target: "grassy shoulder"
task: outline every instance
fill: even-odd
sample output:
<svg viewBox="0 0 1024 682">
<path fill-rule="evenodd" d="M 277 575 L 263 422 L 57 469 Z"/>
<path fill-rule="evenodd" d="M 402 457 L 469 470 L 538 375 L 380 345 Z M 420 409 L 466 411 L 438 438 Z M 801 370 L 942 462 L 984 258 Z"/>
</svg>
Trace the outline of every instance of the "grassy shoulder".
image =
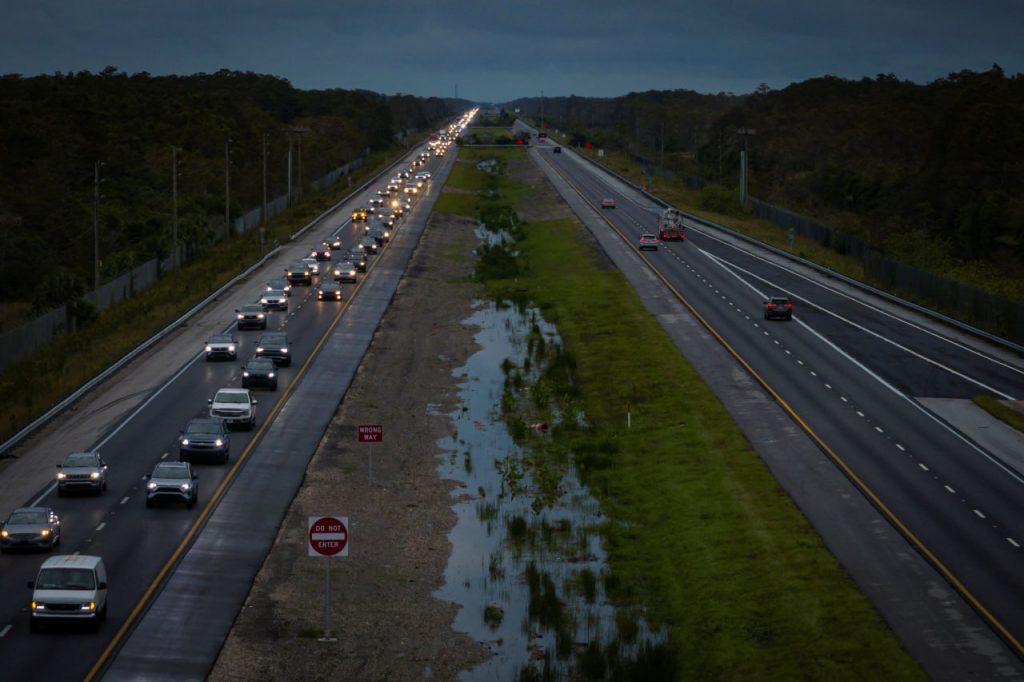
<svg viewBox="0 0 1024 682">
<path fill-rule="evenodd" d="M 484 249 L 481 273 L 495 298 L 532 302 L 558 328 L 566 357 L 531 392 L 550 397 L 562 419 L 548 441 L 510 423 L 510 429 L 557 461 L 571 454 L 608 520 L 604 532 L 611 573 L 603 578 L 607 589 L 622 607 L 644 604 L 651 623 L 668 628 L 677 679 L 924 679 L 923 673 L 822 543 L 804 517 L 777 484 L 719 401 L 677 350 L 619 271 L 605 267 L 575 219 L 524 224 L 515 234 L 514 252 L 501 257 Z M 553 419 L 545 400 L 535 400 L 538 418 Z M 485 214 L 497 198 L 480 199 L 478 213 Z M 632 413 L 632 428 L 626 429 L 626 404 Z M 564 418 L 578 412 L 585 416 L 579 421 Z"/>
<path fill-rule="evenodd" d="M 993 416 L 1015 429 L 1024 433 L 1024 408 L 1016 410 L 1007 405 L 1002 401 L 986 394 L 980 394 L 973 397 L 973 402 Z"/>
<path fill-rule="evenodd" d="M 144 341 L 179 317 L 247 267 L 260 259 L 267 249 L 261 250 L 256 229 L 245 234 L 216 244 L 178 271 L 165 275 L 152 287 L 138 295 L 100 313 L 93 323 L 41 346 L 27 358 L 0 371 L 0 400 L 6 406 L 4 419 L 0 422 L 0 440 L 5 439 Z M 310 194 L 288 210 L 269 221 L 266 230 L 266 242 L 287 242 L 292 233 L 351 192 L 347 182 L 340 182 L 320 192 Z M 387 165 L 386 155 L 382 152 L 373 155 L 351 176 L 354 187 Z"/>
</svg>

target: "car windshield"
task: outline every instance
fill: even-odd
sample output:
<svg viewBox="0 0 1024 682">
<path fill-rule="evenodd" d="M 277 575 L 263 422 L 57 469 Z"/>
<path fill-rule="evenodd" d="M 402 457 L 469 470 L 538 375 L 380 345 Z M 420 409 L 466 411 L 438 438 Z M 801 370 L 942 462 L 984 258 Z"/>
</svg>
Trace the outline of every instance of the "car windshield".
<svg viewBox="0 0 1024 682">
<path fill-rule="evenodd" d="M 272 360 L 265 358 L 258 358 L 250 361 L 246 368 L 249 372 L 256 371 L 273 371 L 274 365 Z"/>
<path fill-rule="evenodd" d="M 241 307 L 240 311 L 244 313 L 258 313 L 262 312 L 262 308 L 260 306 L 253 304 L 248 304 Z"/>
<path fill-rule="evenodd" d="M 38 589 L 90 590 L 96 587 L 94 572 L 88 569 L 64 568 L 45 568 L 40 571 L 35 586 Z"/>
<path fill-rule="evenodd" d="M 224 334 L 218 334 L 220 335 L 215 335 L 210 338 L 210 342 L 221 343 L 229 343 L 233 341 L 233 339 L 230 335 Z"/>
<path fill-rule="evenodd" d="M 285 345 L 285 336 L 282 334 L 266 334 L 259 340 L 259 345 L 264 346 Z"/>
<path fill-rule="evenodd" d="M 789 302 L 789 299 L 784 297 L 772 297 L 770 302 L 777 304 L 785 304 Z"/>
<path fill-rule="evenodd" d="M 191 435 L 198 434 L 218 434 L 222 433 L 222 428 L 217 422 L 204 420 L 205 421 L 197 421 L 189 422 L 186 428 L 186 433 Z"/>
<path fill-rule="evenodd" d="M 64 466 L 69 467 L 91 467 L 96 466 L 96 460 L 95 456 L 89 453 L 76 453 L 68 456 L 65 461 Z"/>
<path fill-rule="evenodd" d="M 8 525 L 45 525 L 47 522 L 47 515 L 45 512 L 27 511 L 16 512 L 12 513 L 8 521 Z"/>
<path fill-rule="evenodd" d="M 283 297 L 284 295 L 283 290 L 272 289 L 267 291 L 266 296 L 269 297 Z"/>
<path fill-rule="evenodd" d="M 160 464 L 153 470 L 152 478 L 175 479 L 186 479 L 190 478 L 189 472 L 186 466 L 176 466 L 172 464 Z"/>
<path fill-rule="evenodd" d="M 248 398 L 246 394 L 237 392 L 218 392 L 215 397 L 214 402 L 221 403 L 248 403 Z"/>
</svg>

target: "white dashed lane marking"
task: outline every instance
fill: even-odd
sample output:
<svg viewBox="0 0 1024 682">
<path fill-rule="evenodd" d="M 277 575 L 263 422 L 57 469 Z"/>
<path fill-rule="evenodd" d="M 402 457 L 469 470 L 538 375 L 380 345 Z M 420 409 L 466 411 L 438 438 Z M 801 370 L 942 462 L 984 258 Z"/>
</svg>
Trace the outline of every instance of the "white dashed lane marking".
<svg viewBox="0 0 1024 682">
<path fill-rule="evenodd" d="M 120 502 L 121 505 L 123 505 L 127 503 L 130 498 L 128 497 L 130 496 L 125 496 Z"/>
</svg>

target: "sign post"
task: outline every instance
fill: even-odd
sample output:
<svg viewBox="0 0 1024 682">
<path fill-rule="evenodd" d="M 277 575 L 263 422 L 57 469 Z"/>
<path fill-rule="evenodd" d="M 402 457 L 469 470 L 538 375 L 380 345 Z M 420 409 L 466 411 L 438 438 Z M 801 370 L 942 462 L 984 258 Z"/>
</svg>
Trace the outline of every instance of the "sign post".
<svg viewBox="0 0 1024 682">
<path fill-rule="evenodd" d="M 372 444 L 383 442 L 383 425 L 379 424 L 361 424 L 357 426 L 358 440 L 359 443 L 367 443 Z M 372 448 L 368 448 L 369 474 L 369 479 L 372 484 L 373 480 L 372 459 Z"/>
<path fill-rule="evenodd" d="M 313 556 L 336 557 L 348 557 L 349 540 L 348 523 L 347 517 L 335 516 L 308 516 L 308 555 Z M 338 641 L 332 636 L 330 615 L 331 611 L 331 593 L 330 562 L 326 563 L 325 614 L 325 627 L 323 636 L 318 639 L 323 642 L 329 642 Z"/>
</svg>

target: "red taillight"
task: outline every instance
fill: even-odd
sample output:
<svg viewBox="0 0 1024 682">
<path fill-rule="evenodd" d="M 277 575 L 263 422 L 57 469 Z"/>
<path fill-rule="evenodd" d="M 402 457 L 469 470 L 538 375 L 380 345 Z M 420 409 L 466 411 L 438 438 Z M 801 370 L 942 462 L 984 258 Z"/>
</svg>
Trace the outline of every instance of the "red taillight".
<svg viewBox="0 0 1024 682">
<path fill-rule="evenodd" d="M 787 303 L 786 306 L 787 309 L 792 309 L 792 303 Z"/>
<path fill-rule="evenodd" d="M 772 303 L 767 303 L 767 307 L 768 309 L 772 309 L 774 308 L 774 304 Z"/>
</svg>

